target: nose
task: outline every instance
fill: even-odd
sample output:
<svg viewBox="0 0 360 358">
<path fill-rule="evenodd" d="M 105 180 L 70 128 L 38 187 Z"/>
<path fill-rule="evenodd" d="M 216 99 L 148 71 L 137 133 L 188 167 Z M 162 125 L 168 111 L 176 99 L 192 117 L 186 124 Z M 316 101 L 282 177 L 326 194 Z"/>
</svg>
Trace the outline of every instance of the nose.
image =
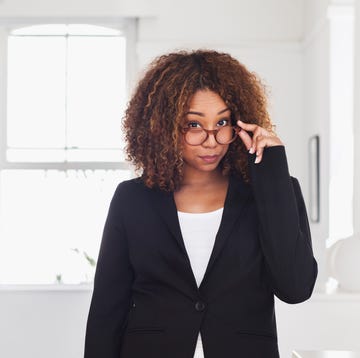
<svg viewBox="0 0 360 358">
<path fill-rule="evenodd" d="M 208 137 L 207 138 L 202 144 L 204 147 L 209 148 L 213 148 L 217 146 L 218 144 L 215 138 L 215 132 L 211 132 L 213 133 L 208 133 Z"/>
</svg>

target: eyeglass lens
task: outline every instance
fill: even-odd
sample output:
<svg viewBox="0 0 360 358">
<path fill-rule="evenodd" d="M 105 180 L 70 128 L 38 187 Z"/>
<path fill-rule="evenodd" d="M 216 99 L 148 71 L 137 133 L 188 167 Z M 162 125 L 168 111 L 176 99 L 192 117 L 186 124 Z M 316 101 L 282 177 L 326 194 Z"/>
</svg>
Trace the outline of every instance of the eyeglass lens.
<svg viewBox="0 0 360 358">
<path fill-rule="evenodd" d="M 201 128 L 191 128 L 186 132 L 185 137 L 186 142 L 191 145 L 199 145 L 203 143 L 207 138 L 208 134 L 206 131 Z M 220 144 L 227 144 L 231 142 L 234 138 L 236 134 L 234 129 L 230 126 L 226 126 L 221 128 L 215 132 L 215 137 L 216 141 Z"/>
</svg>

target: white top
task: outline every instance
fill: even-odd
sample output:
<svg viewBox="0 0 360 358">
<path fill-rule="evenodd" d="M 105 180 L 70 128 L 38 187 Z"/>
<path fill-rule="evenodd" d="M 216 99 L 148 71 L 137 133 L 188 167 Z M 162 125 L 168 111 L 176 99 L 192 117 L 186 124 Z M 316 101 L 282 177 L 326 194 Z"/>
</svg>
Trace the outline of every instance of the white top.
<svg viewBox="0 0 360 358">
<path fill-rule="evenodd" d="M 219 228 L 223 212 L 223 208 L 211 212 L 203 213 L 187 213 L 178 211 L 179 222 L 185 246 L 198 287 L 199 287 L 207 267 L 208 262 L 214 245 L 216 235 Z M 200 332 L 199 332 L 194 358 L 204 358 L 201 336 Z"/>
</svg>

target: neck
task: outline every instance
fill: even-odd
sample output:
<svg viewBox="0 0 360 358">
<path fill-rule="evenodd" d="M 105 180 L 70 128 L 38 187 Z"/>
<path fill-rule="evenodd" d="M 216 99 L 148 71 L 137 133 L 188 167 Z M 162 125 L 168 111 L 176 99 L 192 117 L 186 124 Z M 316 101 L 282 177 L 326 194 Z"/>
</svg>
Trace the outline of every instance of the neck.
<svg viewBox="0 0 360 358">
<path fill-rule="evenodd" d="M 185 165 L 183 178 L 181 186 L 205 186 L 221 182 L 226 178 L 222 174 L 220 168 L 209 172 L 196 170 L 190 167 L 186 166 Z"/>
</svg>

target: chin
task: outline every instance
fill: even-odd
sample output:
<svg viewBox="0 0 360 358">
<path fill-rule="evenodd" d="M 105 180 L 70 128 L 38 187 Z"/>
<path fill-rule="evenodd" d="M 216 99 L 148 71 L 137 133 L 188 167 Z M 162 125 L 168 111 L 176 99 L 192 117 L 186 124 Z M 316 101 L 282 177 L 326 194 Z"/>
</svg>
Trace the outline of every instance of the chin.
<svg viewBox="0 0 360 358">
<path fill-rule="evenodd" d="M 210 164 L 200 165 L 196 167 L 198 170 L 203 171 L 210 172 L 218 169 L 219 167 L 219 163 L 212 163 Z"/>
</svg>

